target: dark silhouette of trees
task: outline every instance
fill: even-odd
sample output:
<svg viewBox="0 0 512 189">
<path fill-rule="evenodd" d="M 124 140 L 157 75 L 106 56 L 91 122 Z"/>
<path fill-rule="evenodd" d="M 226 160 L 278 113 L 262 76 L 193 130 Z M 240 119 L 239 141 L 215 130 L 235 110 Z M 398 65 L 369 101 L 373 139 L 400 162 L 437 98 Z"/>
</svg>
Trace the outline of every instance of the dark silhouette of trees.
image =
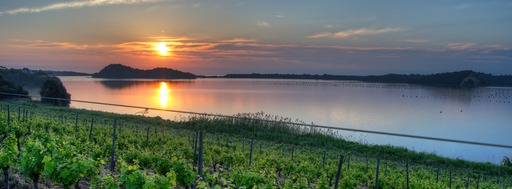
<svg viewBox="0 0 512 189">
<path fill-rule="evenodd" d="M 299 74 L 262 74 L 258 73 L 246 74 L 228 74 L 223 77 L 226 78 L 247 78 L 270 79 L 304 79 L 327 80 L 354 80 L 366 82 L 387 83 L 401 83 L 443 87 L 464 88 L 471 88 L 483 86 L 512 86 L 512 76 L 508 75 L 502 76 L 498 76 L 468 70 L 464 71 L 441 73 L 426 75 L 412 74 L 407 75 L 401 74 L 373 75 L 367 76 L 334 75 L 329 75 L 325 74 L 321 75 Z"/>
<path fill-rule="evenodd" d="M 193 73 L 183 72 L 177 70 L 166 68 L 157 68 L 149 70 L 144 70 L 132 68 L 121 64 L 111 64 L 102 69 L 101 71 L 92 75 L 93 78 L 112 78 L 121 79 L 126 78 L 149 79 L 195 79 L 196 77 Z"/>
<path fill-rule="evenodd" d="M 7 93 L 19 94 L 24 95 L 28 95 L 28 92 L 24 90 L 21 86 L 16 86 L 12 83 L 8 81 L 1 75 L 0 76 L 0 92 Z M 1 99 L 14 98 L 18 98 L 20 97 L 10 95 L 2 94 L 0 94 L 0 101 Z"/>
<path fill-rule="evenodd" d="M 57 98 L 68 99 L 66 100 L 60 100 L 43 98 L 40 100 L 44 103 L 50 104 L 58 106 L 69 106 L 70 102 L 70 100 L 69 102 L 71 96 L 67 91 L 63 84 L 59 81 L 55 80 L 46 80 L 43 84 L 40 91 L 40 95 L 43 97 Z"/>
</svg>

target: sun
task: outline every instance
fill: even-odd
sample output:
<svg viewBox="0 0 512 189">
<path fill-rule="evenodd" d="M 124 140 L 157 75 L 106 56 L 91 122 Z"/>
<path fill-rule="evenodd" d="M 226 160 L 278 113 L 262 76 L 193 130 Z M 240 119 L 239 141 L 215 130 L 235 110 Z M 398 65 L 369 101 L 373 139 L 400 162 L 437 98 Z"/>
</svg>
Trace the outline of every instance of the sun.
<svg viewBox="0 0 512 189">
<path fill-rule="evenodd" d="M 170 54 L 170 49 L 171 51 L 170 47 L 168 47 L 166 42 L 160 42 L 156 44 L 156 50 L 158 51 L 159 55 L 164 56 L 169 56 Z"/>
</svg>

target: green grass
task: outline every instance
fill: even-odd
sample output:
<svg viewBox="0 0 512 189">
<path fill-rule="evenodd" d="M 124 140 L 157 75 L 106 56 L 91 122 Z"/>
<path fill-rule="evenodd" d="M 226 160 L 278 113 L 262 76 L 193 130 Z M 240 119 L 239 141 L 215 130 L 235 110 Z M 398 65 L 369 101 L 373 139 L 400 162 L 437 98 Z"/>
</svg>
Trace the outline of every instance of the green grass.
<svg viewBox="0 0 512 189">
<path fill-rule="evenodd" d="M 41 173 L 41 179 L 60 186 L 71 186 L 76 181 L 69 178 L 81 178 L 80 187 L 107 188 L 121 186 L 125 188 L 155 188 L 169 186 L 181 188 L 188 186 L 202 187 L 233 188 L 244 186 L 248 188 L 323 188 L 333 186 L 340 154 L 345 156 L 340 184 L 341 188 L 358 188 L 367 184 L 371 187 L 375 185 L 376 158 L 381 158 L 379 174 L 379 186 L 383 188 L 398 188 L 405 187 L 406 169 L 404 163 L 407 159 L 410 164 L 410 180 L 411 188 L 447 188 L 449 184 L 449 174 L 452 170 L 452 187 L 465 187 L 467 178 L 470 177 L 470 188 L 476 188 L 477 182 L 480 188 L 503 188 L 502 184 L 508 186 L 512 173 L 512 168 L 485 163 L 470 162 L 458 159 L 450 159 L 427 153 L 419 153 L 399 147 L 376 145 L 367 145 L 349 141 L 334 131 L 309 128 L 296 125 L 271 122 L 253 121 L 257 118 L 278 121 L 289 121 L 288 119 L 267 115 L 262 113 L 237 115 L 238 119 L 197 117 L 179 121 L 173 121 L 156 118 L 47 106 L 36 102 L 23 101 L 9 101 L 20 105 L 11 105 L 11 125 L 7 124 L 6 103 L 1 103 L 0 120 L 2 138 L 11 133 L 15 133 L 21 146 L 21 154 L 30 154 L 24 149 L 38 142 L 49 145 L 43 146 L 48 162 L 64 164 L 70 169 L 78 167 L 86 171 L 77 177 L 68 176 L 63 178 L 59 175 L 71 174 L 64 168 L 57 171 L 47 164 L 43 163 L 47 169 Z M 194 151 L 194 143 L 197 130 L 203 130 L 206 134 L 204 144 L 204 176 L 202 181 L 198 180 Z M 116 146 L 117 167 L 113 172 L 109 171 L 112 142 L 112 128 L 114 118 L 118 123 Z M 9 170 L 19 183 L 28 183 L 32 180 L 22 173 L 23 155 Z M 29 110 L 29 119 L 25 122 L 17 117 L 18 108 Z M 93 117 L 95 121 L 91 139 L 89 139 L 90 122 Z M 251 166 L 249 166 L 250 146 L 254 138 L 254 142 Z M 75 164 L 69 159 L 78 159 L 89 164 Z M 323 159 L 324 150 L 327 158 L 324 166 Z M 438 167 L 440 175 L 437 183 L 436 178 Z M 79 125 L 74 125 L 77 113 Z M 148 146 L 145 144 L 149 128 Z M 350 168 L 347 164 L 350 156 Z"/>
</svg>

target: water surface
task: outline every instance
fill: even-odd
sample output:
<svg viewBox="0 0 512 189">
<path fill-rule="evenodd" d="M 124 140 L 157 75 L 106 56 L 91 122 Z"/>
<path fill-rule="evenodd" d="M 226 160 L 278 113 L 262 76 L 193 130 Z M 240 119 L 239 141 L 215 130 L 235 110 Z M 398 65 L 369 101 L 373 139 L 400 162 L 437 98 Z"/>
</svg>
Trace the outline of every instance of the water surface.
<svg viewBox="0 0 512 189">
<path fill-rule="evenodd" d="M 462 140 L 512 145 L 512 88 L 499 88 L 491 87 L 468 90 L 460 90 L 402 84 L 384 84 L 347 81 L 284 80 L 254 79 L 207 79 L 160 81 L 152 80 L 107 80 L 82 77 L 60 77 L 73 99 L 93 101 L 205 113 L 233 114 L 262 112 L 300 120 L 309 123 L 339 127 L 389 132 Z M 376 144 L 388 144 L 405 147 L 418 151 L 431 152 L 450 157 L 477 161 L 498 163 L 505 156 L 512 156 L 512 150 L 497 148 L 395 137 L 348 132 L 344 135 L 352 140 Z M 72 102 L 72 107 L 130 114 L 141 114 L 143 109 L 124 108 Z M 169 119 L 177 119 L 188 116 L 150 110 L 145 116 L 158 116 Z"/>
</svg>

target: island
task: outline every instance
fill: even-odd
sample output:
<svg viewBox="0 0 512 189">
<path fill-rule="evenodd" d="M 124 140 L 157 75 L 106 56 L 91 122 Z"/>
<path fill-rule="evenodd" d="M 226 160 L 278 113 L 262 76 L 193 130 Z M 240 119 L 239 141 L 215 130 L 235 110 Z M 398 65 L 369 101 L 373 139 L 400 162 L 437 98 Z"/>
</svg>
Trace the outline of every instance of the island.
<svg viewBox="0 0 512 189">
<path fill-rule="evenodd" d="M 156 68 L 149 70 L 143 70 L 134 68 L 120 64 L 110 64 L 97 73 L 92 74 L 93 79 L 94 78 L 119 79 L 195 79 L 198 77 L 191 73 L 178 71 L 173 69 L 167 68 Z"/>
</svg>

